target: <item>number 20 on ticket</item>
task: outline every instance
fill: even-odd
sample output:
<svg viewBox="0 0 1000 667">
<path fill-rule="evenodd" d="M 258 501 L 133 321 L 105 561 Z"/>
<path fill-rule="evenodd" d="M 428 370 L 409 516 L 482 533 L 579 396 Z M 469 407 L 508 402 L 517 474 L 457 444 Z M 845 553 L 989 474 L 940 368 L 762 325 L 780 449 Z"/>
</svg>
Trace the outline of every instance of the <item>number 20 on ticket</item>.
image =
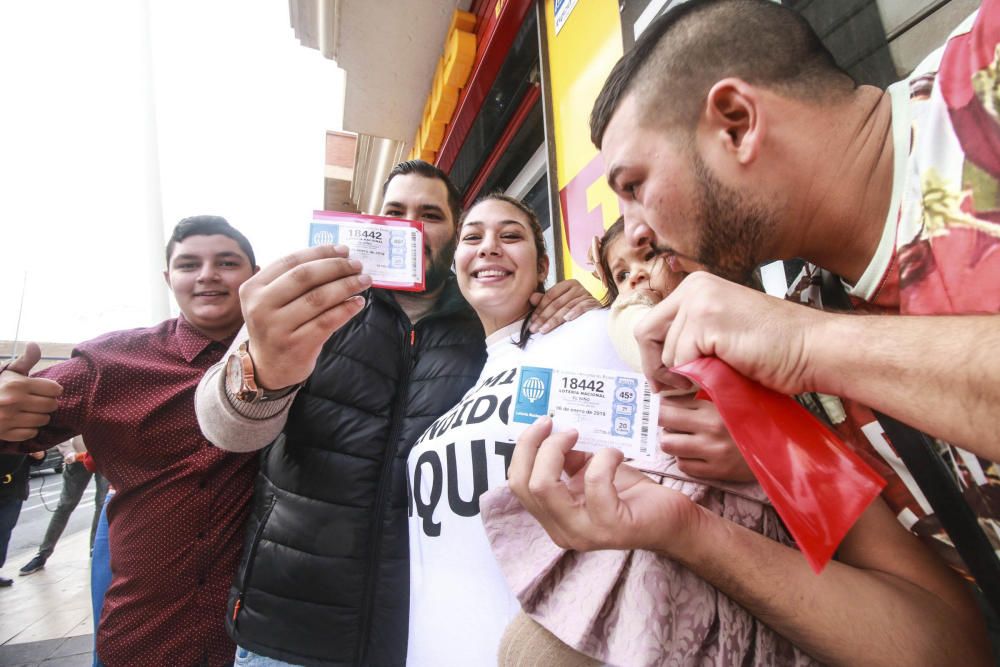
<svg viewBox="0 0 1000 667">
<path fill-rule="evenodd" d="M 425 286 L 424 279 L 423 226 L 421 222 L 400 219 L 349 213 L 315 211 L 309 234 L 309 247 L 326 244 L 338 244 L 348 246 L 351 256 L 363 264 L 363 271 L 372 277 L 374 287 L 406 291 L 422 291 Z"/>
<path fill-rule="evenodd" d="M 656 435 L 660 397 L 651 391 L 644 377 L 639 373 L 593 369 L 564 369 L 523 365 L 519 370 L 511 426 L 516 436 L 542 416 L 552 417 L 556 431 L 574 428 L 580 433 L 575 449 L 590 451 L 611 447 L 621 450 L 627 458 L 651 459 L 660 456 Z"/>
</svg>

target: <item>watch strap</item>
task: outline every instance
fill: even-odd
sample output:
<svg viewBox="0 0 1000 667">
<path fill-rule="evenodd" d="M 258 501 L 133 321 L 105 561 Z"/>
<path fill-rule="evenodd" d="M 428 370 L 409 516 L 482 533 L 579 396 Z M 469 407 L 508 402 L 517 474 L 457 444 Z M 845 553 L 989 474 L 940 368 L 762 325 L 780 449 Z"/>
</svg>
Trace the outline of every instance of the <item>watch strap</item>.
<svg viewBox="0 0 1000 667">
<path fill-rule="evenodd" d="M 286 410 L 289 404 L 294 398 L 302 384 L 289 387 L 281 391 L 283 395 L 269 400 L 248 401 L 242 400 L 230 391 L 223 371 L 222 376 L 222 385 L 226 396 L 229 403 L 238 414 L 251 420 L 266 420 L 274 417 Z"/>
<path fill-rule="evenodd" d="M 259 387 L 255 382 L 253 360 L 249 353 L 248 346 L 249 341 L 244 341 L 227 360 L 223 368 L 223 387 L 228 400 L 238 413 L 248 418 L 258 420 L 271 418 L 286 409 L 288 404 L 302 383 L 276 390 L 269 390 Z M 240 373 L 239 387 L 231 386 L 229 374 L 229 367 L 232 362 L 238 364 Z"/>
</svg>

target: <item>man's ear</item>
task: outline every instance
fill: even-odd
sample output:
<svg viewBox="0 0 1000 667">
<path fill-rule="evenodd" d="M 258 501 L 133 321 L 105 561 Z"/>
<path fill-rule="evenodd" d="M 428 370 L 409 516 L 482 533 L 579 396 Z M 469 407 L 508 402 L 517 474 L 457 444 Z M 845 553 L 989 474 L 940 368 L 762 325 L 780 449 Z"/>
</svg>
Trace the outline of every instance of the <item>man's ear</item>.
<svg viewBox="0 0 1000 667">
<path fill-rule="evenodd" d="M 172 289 L 172 286 L 170 282 L 169 274 L 169 270 L 164 270 L 163 272 L 163 276 L 168 289 Z"/>
<path fill-rule="evenodd" d="M 709 142 L 714 143 L 716 148 L 731 155 L 742 165 L 747 165 L 757 159 L 766 130 L 761 107 L 761 98 L 759 89 L 738 78 L 726 78 L 715 83 L 708 92 L 701 122 Z"/>
</svg>

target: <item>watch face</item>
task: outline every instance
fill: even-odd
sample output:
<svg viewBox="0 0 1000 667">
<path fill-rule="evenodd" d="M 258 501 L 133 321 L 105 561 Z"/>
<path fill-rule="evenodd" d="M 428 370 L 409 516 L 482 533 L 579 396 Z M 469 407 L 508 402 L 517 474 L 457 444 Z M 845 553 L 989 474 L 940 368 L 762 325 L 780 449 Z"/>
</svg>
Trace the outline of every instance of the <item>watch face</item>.
<svg viewBox="0 0 1000 667">
<path fill-rule="evenodd" d="M 227 360 L 225 369 L 226 377 L 226 386 L 230 393 L 237 396 L 242 392 L 243 388 L 242 365 L 238 354 L 231 354 Z"/>
</svg>

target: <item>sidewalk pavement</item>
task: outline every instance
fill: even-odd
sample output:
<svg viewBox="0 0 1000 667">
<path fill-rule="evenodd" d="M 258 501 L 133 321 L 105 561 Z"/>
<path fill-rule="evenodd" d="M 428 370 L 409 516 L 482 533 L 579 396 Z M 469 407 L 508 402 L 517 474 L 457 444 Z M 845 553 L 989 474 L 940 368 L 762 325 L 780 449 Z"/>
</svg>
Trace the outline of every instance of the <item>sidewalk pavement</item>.
<svg viewBox="0 0 1000 667">
<path fill-rule="evenodd" d="M 34 555 L 35 548 L 9 554 L 1 575 L 15 580 L 12 587 L 0 589 L 0 665 L 8 666 L 81 667 L 91 664 L 93 644 L 91 610 L 89 556 L 89 525 L 86 530 L 64 535 L 44 569 L 29 576 L 18 576 L 18 569 Z"/>
</svg>

